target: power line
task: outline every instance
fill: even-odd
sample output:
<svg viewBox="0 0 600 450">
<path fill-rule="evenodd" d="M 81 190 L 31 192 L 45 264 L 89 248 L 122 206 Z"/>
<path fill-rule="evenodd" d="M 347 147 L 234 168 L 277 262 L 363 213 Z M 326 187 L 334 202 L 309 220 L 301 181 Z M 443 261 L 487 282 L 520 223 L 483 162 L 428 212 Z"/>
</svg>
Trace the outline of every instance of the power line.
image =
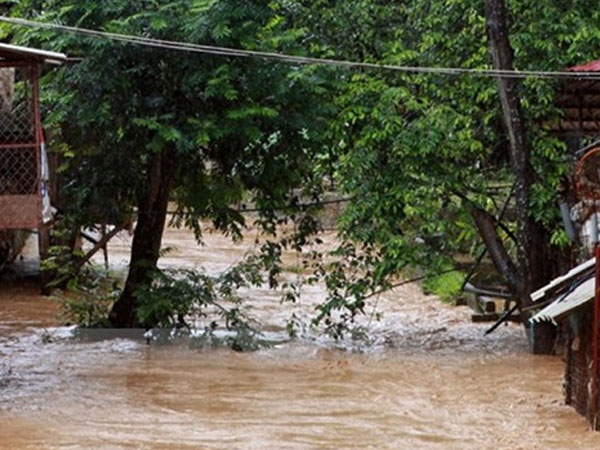
<svg viewBox="0 0 600 450">
<path fill-rule="evenodd" d="M 48 29 L 78 34 L 90 37 L 103 38 L 126 43 L 164 49 L 214 55 L 265 59 L 270 60 L 276 60 L 288 63 L 335 66 L 349 69 L 356 68 L 375 69 L 407 73 L 449 75 L 467 75 L 483 77 L 510 78 L 575 79 L 600 80 L 600 73 L 596 72 L 546 71 L 526 70 L 522 71 L 487 69 L 478 69 L 443 67 L 405 66 L 401 65 L 381 64 L 356 61 L 300 56 L 271 52 L 248 50 L 226 47 L 196 44 L 187 42 L 156 39 L 139 36 L 122 34 L 36 21 L 19 18 L 11 18 L 4 16 L 0 16 L 0 21 L 12 25 Z"/>
</svg>

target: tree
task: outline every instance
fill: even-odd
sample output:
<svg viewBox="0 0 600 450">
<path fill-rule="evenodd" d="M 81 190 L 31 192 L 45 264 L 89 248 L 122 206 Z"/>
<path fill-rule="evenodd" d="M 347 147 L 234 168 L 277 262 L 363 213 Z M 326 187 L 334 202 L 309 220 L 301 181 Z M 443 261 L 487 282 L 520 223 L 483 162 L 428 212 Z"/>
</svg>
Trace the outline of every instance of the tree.
<svg viewBox="0 0 600 450">
<path fill-rule="evenodd" d="M 527 325 L 529 293 L 566 269 L 568 245 L 560 223 L 556 201 L 560 184 L 570 169 L 564 158 L 568 146 L 550 132 L 549 124 L 560 116 L 552 102 L 559 86 L 558 82 L 531 78 L 520 83 L 502 80 L 500 94 L 493 79 L 475 76 L 411 75 L 381 71 L 358 71 L 347 78 L 335 100 L 341 112 L 333 128 L 340 141 L 333 158 L 339 188 L 355 198 L 342 221 L 342 229 L 348 239 L 365 249 L 377 248 L 366 272 L 370 281 L 358 280 L 365 288 L 358 291 L 358 298 L 367 298 L 383 286 L 391 286 L 401 269 L 412 266 L 425 266 L 436 272 L 445 268 L 456 253 L 479 254 L 482 241 L 496 267 L 522 308 L 522 316 Z M 306 1 L 297 18 L 311 16 L 315 49 L 323 54 L 386 64 L 483 69 L 498 67 L 537 70 L 560 70 L 593 58 L 598 38 L 595 24 L 599 13 L 589 2 L 579 1 L 567 6 L 549 2 L 510 2 L 506 28 L 498 30 L 491 25 L 503 25 L 489 8 L 487 29 L 484 2 L 443 0 L 428 2 L 411 1 L 392 6 L 373 0 L 364 2 L 351 14 L 335 14 L 347 6 L 334 1 L 320 1 L 315 9 Z M 495 220 L 514 185 L 515 201 L 510 203 L 502 221 Z M 355 301 L 342 304 L 347 311 L 363 303 Z M 500 42 L 494 29 L 504 34 Z M 490 52 L 490 44 L 499 51 Z"/>
<path fill-rule="evenodd" d="M 152 282 L 161 250 L 161 239 L 171 201 L 176 211 L 174 222 L 192 228 L 201 239 L 201 219 L 209 219 L 223 232 L 238 238 L 246 221 L 235 206 L 245 200 L 254 203 L 259 211 L 259 223 L 271 232 L 280 217 L 275 212 L 286 213 L 299 194 L 318 195 L 321 184 L 313 181 L 310 161 L 321 148 L 322 119 L 329 109 L 323 102 L 322 80 L 317 73 L 290 66 L 261 60 L 186 53 L 41 30 L 32 30 L 19 34 L 20 42 L 43 42 L 45 46 L 83 60 L 48 75 L 45 85 L 53 122 L 62 135 L 58 139 L 67 144 L 66 154 L 74 156 L 71 168 L 71 216 L 78 216 L 77 225 L 93 223 L 99 219 L 115 223 L 134 212 L 137 218 L 128 276 L 120 298 L 114 304 L 109 318 L 114 327 L 151 326 L 155 323 L 140 323 L 137 308 L 137 292 Z M 15 15 L 118 33 L 248 49 L 294 45 L 294 35 L 281 28 L 274 7 L 264 2 L 214 1 L 209 0 L 80 2 L 72 0 L 23 1 L 13 11 Z"/>
<path fill-rule="evenodd" d="M 547 280 L 542 276 L 534 277 L 536 268 L 544 266 L 543 252 L 539 251 L 546 243 L 539 239 L 546 231 L 534 221 L 529 212 L 530 206 L 530 191 L 535 179 L 531 162 L 531 154 L 527 138 L 526 125 L 523 117 L 517 79 L 510 78 L 498 78 L 498 88 L 505 127 L 508 137 L 514 181 L 517 222 L 517 245 L 518 271 L 506 251 L 502 247 L 494 227 L 489 227 L 490 217 L 481 211 L 473 211 L 473 217 L 488 248 L 492 250 L 490 254 L 497 268 L 506 275 L 506 279 L 518 300 L 521 307 L 523 321 L 526 323 L 530 316 L 524 312 L 523 308 L 531 306 L 532 302 L 530 295 L 534 288 L 540 287 Z M 503 0 L 486 0 L 485 8 L 486 24 L 494 69 L 510 71 L 514 70 L 513 61 L 513 51 L 509 42 L 506 5 Z"/>
<path fill-rule="evenodd" d="M 275 219 L 274 210 L 294 198 L 290 187 L 303 185 L 318 195 L 322 175 L 331 174 L 338 190 L 354 198 L 340 224 L 343 240 L 337 253 L 340 260 L 323 273 L 331 292 L 321 308 L 319 318 L 329 320 L 333 310 L 350 320 L 363 309 L 365 299 L 394 284 L 403 269 L 416 265 L 436 272 L 447 268 L 456 252 L 477 254 L 484 246 L 515 296 L 525 308 L 529 292 L 561 271 L 568 246 L 555 205 L 558 185 L 568 172 L 565 143 L 551 134 L 548 124 L 560 116 L 553 103 L 558 83 L 531 77 L 517 87 L 503 82 L 500 96 L 494 79 L 480 76 L 408 74 L 379 70 L 353 70 L 290 67 L 265 61 L 212 56 L 198 57 L 37 31 L 22 34 L 22 40 L 38 39 L 85 59 L 79 64 L 49 76 L 55 123 L 61 124 L 63 138 L 85 156 L 73 175 L 83 189 L 75 189 L 73 204 L 102 205 L 117 219 L 136 206 L 139 220 L 128 283 L 112 314 L 116 324 L 134 324 L 135 287 L 147 283 L 156 264 L 168 200 L 177 201 L 180 222 L 201 232 L 198 217 L 211 217 L 222 230 L 236 235 L 244 219 L 230 206 L 243 198 L 245 192 L 253 192 L 268 229 Z M 487 29 L 484 2 L 472 0 L 409 1 L 391 5 L 380 0 L 363 0 L 359 2 L 283 0 L 267 4 L 229 1 L 124 2 L 96 5 L 64 0 L 23 2 L 14 10 L 18 14 L 125 33 L 244 48 L 256 48 L 389 64 L 487 69 L 496 66 L 555 71 L 587 60 L 599 43 L 597 7 L 583 0 L 565 6 L 550 2 L 508 2 L 507 31 L 511 41 L 494 39 L 492 14 Z M 521 117 L 519 131 L 506 126 L 504 110 Z M 517 201 L 500 214 L 514 185 Z M 504 46 L 493 59 L 489 45 Z"/>
</svg>

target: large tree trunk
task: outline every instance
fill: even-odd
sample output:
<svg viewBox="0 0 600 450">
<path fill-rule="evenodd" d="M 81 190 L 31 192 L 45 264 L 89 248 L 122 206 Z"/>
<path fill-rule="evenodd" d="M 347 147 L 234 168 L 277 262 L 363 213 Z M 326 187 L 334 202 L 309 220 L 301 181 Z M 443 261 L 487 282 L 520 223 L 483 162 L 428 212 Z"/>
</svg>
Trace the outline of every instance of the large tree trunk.
<svg viewBox="0 0 600 450">
<path fill-rule="evenodd" d="M 526 287 L 523 283 L 523 277 L 513 262 L 502 240 L 497 232 L 495 219 L 486 211 L 477 207 L 472 207 L 471 212 L 479 233 L 484 243 L 496 270 L 503 276 L 513 294 L 518 300 L 522 296 L 529 295 L 526 291 Z"/>
<path fill-rule="evenodd" d="M 151 161 L 147 177 L 147 186 L 144 194 L 139 202 L 138 218 L 132 245 L 130 265 L 128 275 L 123 292 L 118 300 L 113 306 L 110 316 L 111 325 L 119 328 L 143 326 L 149 326 L 153 324 L 142 324 L 138 323 L 136 312 L 136 297 L 135 292 L 138 287 L 149 284 L 152 280 L 152 276 L 157 267 L 160 251 L 163 233 L 166 221 L 169 197 L 176 168 L 175 155 L 165 149 L 163 152 L 154 156 Z"/>
<path fill-rule="evenodd" d="M 518 302 L 526 329 L 529 331 L 530 310 L 522 310 L 532 304 L 530 293 L 547 282 L 556 274 L 551 272 L 552 266 L 547 259 L 550 251 L 547 231 L 529 216 L 530 190 L 535 178 L 530 161 L 530 150 L 526 137 L 526 128 L 522 113 L 517 79 L 507 77 L 498 77 L 497 82 L 504 120 L 510 146 L 511 162 L 516 184 L 515 188 L 517 231 L 517 265 L 513 264 L 497 235 L 493 220 L 478 210 L 472 213 L 496 267 L 505 277 Z M 486 24 L 494 69 L 510 71 L 514 70 L 512 49 L 509 41 L 505 0 L 485 0 Z M 534 353 L 546 353 L 551 351 L 554 338 L 554 330 L 537 327 L 533 337 L 532 330 L 529 334 Z"/>
<path fill-rule="evenodd" d="M 521 277 L 518 296 L 524 307 L 530 302 L 529 295 L 531 288 L 531 271 L 530 252 L 532 240 L 532 224 L 529 218 L 529 200 L 530 188 L 533 182 L 533 176 L 530 166 L 530 152 L 526 137 L 526 131 L 521 109 L 517 79 L 500 76 L 497 80 L 504 121 L 509 140 L 511 160 L 515 181 L 515 191 L 517 223 L 517 255 L 519 272 Z M 485 0 L 486 22 L 494 68 L 500 70 L 513 70 L 513 56 L 508 37 L 508 29 L 506 21 L 506 9 L 504 0 Z"/>
<path fill-rule="evenodd" d="M 530 292 L 525 284 L 521 273 L 513 262 L 497 232 L 495 219 L 486 211 L 476 207 L 471 208 L 471 214 L 497 271 L 502 274 L 507 284 L 518 303 L 521 317 L 530 345 L 531 351 L 536 354 L 549 354 L 553 352 L 557 331 L 555 326 L 550 323 L 539 324 L 534 327 L 530 325 L 531 310 L 523 308 L 531 304 Z M 542 249 L 546 252 L 540 251 L 540 255 L 544 254 L 548 259 L 543 263 L 539 263 L 546 268 L 540 271 L 545 275 L 553 273 L 546 281 L 555 276 L 557 272 L 552 272 L 556 267 L 555 261 L 561 262 L 560 256 L 551 251 L 547 242 L 545 242 Z"/>
</svg>

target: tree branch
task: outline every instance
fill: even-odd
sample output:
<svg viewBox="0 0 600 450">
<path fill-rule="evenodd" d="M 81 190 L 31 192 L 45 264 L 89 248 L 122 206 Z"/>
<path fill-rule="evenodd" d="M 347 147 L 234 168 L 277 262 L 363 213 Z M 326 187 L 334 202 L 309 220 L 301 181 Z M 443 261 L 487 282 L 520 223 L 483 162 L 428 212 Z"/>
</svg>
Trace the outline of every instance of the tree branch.
<svg viewBox="0 0 600 450">
<path fill-rule="evenodd" d="M 480 234 L 489 253 L 496 270 L 503 275 L 511 291 L 520 303 L 527 303 L 527 298 L 529 294 L 526 290 L 526 286 L 523 280 L 522 276 L 512 260 L 496 230 L 496 223 L 494 218 L 487 212 L 481 208 L 473 206 L 470 211 Z"/>
<path fill-rule="evenodd" d="M 124 229 L 129 222 L 129 218 L 127 221 L 122 224 L 117 226 L 107 234 L 100 239 L 88 253 L 78 260 L 75 264 L 75 269 L 78 270 L 89 261 L 94 254 L 102 248 L 117 234 Z"/>
<path fill-rule="evenodd" d="M 515 190 L 517 225 L 517 256 L 520 275 L 517 283 L 511 267 L 503 263 L 503 268 L 509 270 L 505 275 L 509 278 L 513 278 L 512 283 L 519 286 L 519 293 L 518 298 L 526 303 L 530 288 L 531 277 L 530 256 L 532 236 L 532 222 L 528 215 L 530 187 L 533 181 L 533 175 L 530 165 L 530 151 L 526 137 L 525 124 L 522 113 L 517 80 L 507 77 L 498 76 L 497 81 L 498 89 L 505 125 L 510 145 L 511 162 L 515 180 Z M 513 52 L 509 41 L 507 21 L 507 11 L 505 0 L 485 0 L 485 8 L 486 26 L 494 69 L 503 70 L 514 70 L 513 59 Z M 474 216 L 485 229 L 485 218 L 477 211 Z M 504 259 L 500 254 L 496 254 L 497 258 Z"/>
</svg>

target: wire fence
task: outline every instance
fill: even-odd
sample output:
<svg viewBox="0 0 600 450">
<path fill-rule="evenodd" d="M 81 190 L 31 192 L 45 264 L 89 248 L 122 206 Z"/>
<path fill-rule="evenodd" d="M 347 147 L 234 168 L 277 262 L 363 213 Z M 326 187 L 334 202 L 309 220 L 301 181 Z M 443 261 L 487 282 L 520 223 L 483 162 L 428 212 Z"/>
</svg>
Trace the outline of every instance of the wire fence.
<svg viewBox="0 0 600 450">
<path fill-rule="evenodd" d="M 32 69 L 28 67 L 0 68 L 0 229 L 36 228 L 39 223 L 40 215 L 39 180 L 38 148 L 36 137 L 36 124 L 34 111 L 33 78 Z"/>
</svg>

